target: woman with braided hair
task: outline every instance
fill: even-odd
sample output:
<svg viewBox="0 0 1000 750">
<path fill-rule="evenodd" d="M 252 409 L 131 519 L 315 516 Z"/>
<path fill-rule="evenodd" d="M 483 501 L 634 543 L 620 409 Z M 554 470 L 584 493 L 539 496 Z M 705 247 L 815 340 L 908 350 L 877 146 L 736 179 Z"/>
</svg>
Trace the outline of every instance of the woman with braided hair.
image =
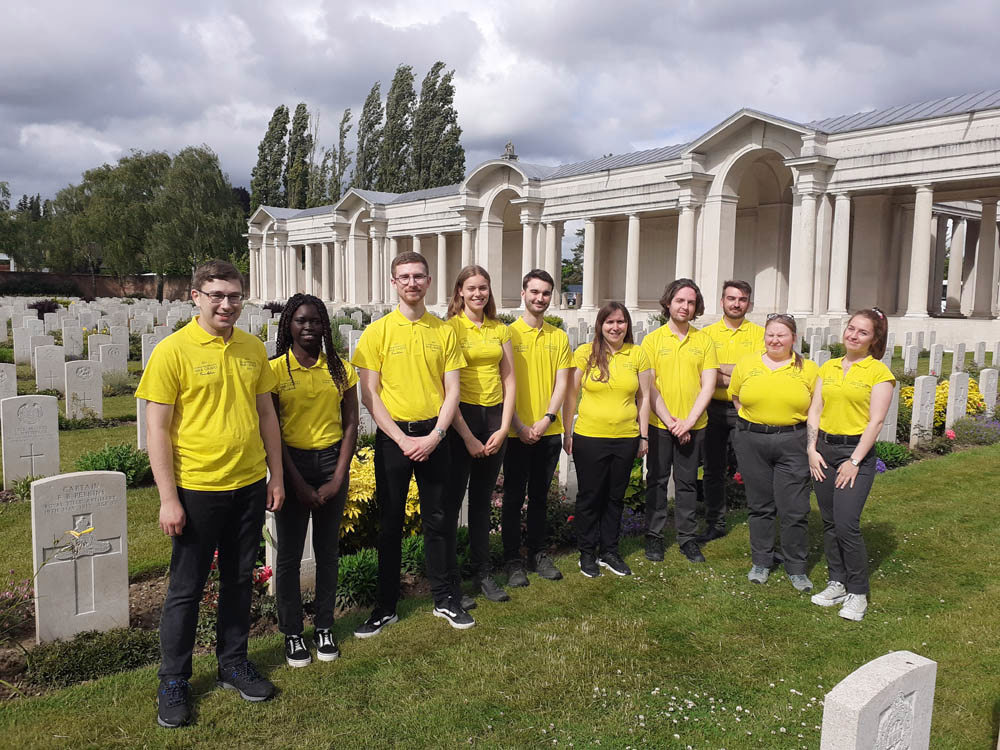
<svg viewBox="0 0 1000 750">
<path fill-rule="evenodd" d="M 273 396 L 281 427 L 286 503 L 276 515 L 277 539 L 276 588 L 279 628 L 285 636 L 285 656 L 289 667 L 305 667 L 312 659 L 304 639 L 300 577 L 300 563 L 310 516 L 313 522 L 312 542 L 316 564 L 315 623 L 314 641 L 318 660 L 331 661 L 340 655 L 332 633 L 339 561 L 339 531 L 348 489 L 349 471 L 357 440 L 359 414 L 356 370 L 336 353 L 329 316 L 321 300 L 312 295 L 296 294 L 287 301 L 279 321 L 275 358 L 269 362 L 278 380 Z"/>
</svg>

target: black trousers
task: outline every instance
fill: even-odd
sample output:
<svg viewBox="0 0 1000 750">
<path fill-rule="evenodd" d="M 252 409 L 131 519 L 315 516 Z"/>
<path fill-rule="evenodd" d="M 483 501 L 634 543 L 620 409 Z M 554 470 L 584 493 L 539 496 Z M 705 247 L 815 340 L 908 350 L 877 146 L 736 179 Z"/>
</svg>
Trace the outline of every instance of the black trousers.
<svg viewBox="0 0 1000 750">
<path fill-rule="evenodd" d="M 200 603 L 216 549 L 218 549 L 219 586 L 216 653 L 219 666 L 226 667 L 246 660 L 252 593 L 252 576 L 259 549 L 266 502 L 266 482 L 262 480 L 232 491 L 201 491 L 178 488 L 178 494 L 186 516 L 186 522 L 181 535 L 173 537 L 169 584 L 160 619 L 161 666 L 158 673 L 161 680 L 190 679 L 192 672 L 192 657 Z"/>
<path fill-rule="evenodd" d="M 575 524 L 580 552 L 593 554 L 618 553 L 624 499 L 640 438 L 606 438 L 590 437 L 573 434 L 573 457 L 577 472 L 578 488 L 575 511 Z"/>
<path fill-rule="evenodd" d="M 316 628 L 329 629 L 333 626 L 338 576 L 340 527 L 348 490 L 347 478 L 334 498 L 317 509 L 302 505 L 285 473 L 286 501 L 275 515 L 277 534 L 277 552 L 275 582 L 279 629 L 284 635 L 297 635 L 303 632 L 302 602 L 300 580 L 301 561 L 310 517 L 313 521 L 312 542 L 315 564 L 315 612 L 314 623 Z M 288 453 L 304 481 L 313 488 L 318 488 L 333 476 L 340 453 L 340 442 L 320 450 L 303 450 L 287 447 Z"/>
<path fill-rule="evenodd" d="M 491 500 L 506 448 L 506 440 L 497 453 L 479 459 L 470 456 L 460 435 L 452 428 L 449 432 L 451 447 L 451 468 L 446 487 L 446 503 L 449 515 L 448 528 L 456 530 L 465 491 L 468 486 L 468 523 L 470 556 L 473 569 L 477 578 L 491 574 L 489 543 Z M 464 403 L 459 404 L 462 416 L 473 435 L 485 445 L 490 436 L 499 429 L 502 419 L 503 405 L 483 406 Z M 449 540 L 449 578 L 457 588 L 460 583 L 460 573 L 457 563 L 456 536 L 453 532 Z"/>
<path fill-rule="evenodd" d="M 649 452 L 647 458 L 647 480 L 646 509 L 648 536 L 662 538 L 666 523 L 668 506 L 667 486 L 673 469 L 675 484 L 675 519 L 678 545 L 682 545 L 696 537 L 697 476 L 705 430 L 690 430 L 691 439 L 682 446 L 668 430 L 652 426 L 649 429 Z"/>
<path fill-rule="evenodd" d="M 541 437 L 534 445 L 526 445 L 516 438 L 508 438 L 504 462 L 504 486 L 501 521 L 501 532 L 505 561 L 519 560 L 521 545 L 521 512 L 527 494 L 526 545 L 530 556 L 545 548 L 546 536 L 546 511 L 548 491 L 558 462 L 562 444 L 561 435 L 550 435 Z"/>
<path fill-rule="evenodd" d="M 806 573 L 808 548 L 808 516 L 810 508 L 810 476 L 806 448 L 806 430 L 769 434 L 754 432 L 738 427 L 735 436 L 735 445 L 747 497 L 752 564 L 769 568 L 774 564 L 775 523 L 776 515 L 780 516 L 781 532 L 781 547 L 785 570 L 789 575 Z"/>
<path fill-rule="evenodd" d="M 726 483 L 731 435 L 736 426 L 737 418 L 737 411 L 732 402 L 712 399 L 707 409 L 708 423 L 705 431 L 703 484 L 705 507 L 706 528 L 720 527 L 724 528 L 727 509 L 726 492 Z"/>
<path fill-rule="evenodd" d="M 445 480 L 450 467 L 450 445 L 444 439 L 426 461 L 415 462 L 406 457 L 396 443 L 381 430 L 377 430 L 375 452 L 376 490 L 379 504 L 378 569 L 377 604 L 383 610 L 394 613 L 400 592 L 401 540 L 409 482 L 414 474 L 418 485 L 424 542 L 426 571 L 435 603 L 442 603 L 453 594 L 448 578 L 448 516 L 445 506 Z M 407 433 L 412 437 L 424 436 L 432 431 L 436 420 L 427 420 L 426 428 Z"/>
<path fill-rule="evenodd" d="M 823 523 L 824 546 L 828 567 L 829 580 L 842 582 L 849 593 L 867 595 L 869 591 L 868 556 L 865 542 L 860 530 L 860 517 L 874 481 L 876 456 L 873 448 L 859 465 L 854 487 L 835 488 L 835 480 L 838 466 L 849 459 L 856 446 L 827 444 L 821 436 L 817 442 L 817 449 L 829 467 L 825 471 L 826 478 L 821 482 L 813 482 Z"/>
</svg>

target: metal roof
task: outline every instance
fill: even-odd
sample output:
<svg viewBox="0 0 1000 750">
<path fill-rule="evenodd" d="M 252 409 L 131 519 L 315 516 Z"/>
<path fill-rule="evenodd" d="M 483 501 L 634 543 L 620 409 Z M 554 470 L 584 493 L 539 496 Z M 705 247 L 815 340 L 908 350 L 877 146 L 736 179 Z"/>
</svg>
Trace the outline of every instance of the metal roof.
<svg viewBox="0 0 1000 750">
<path fill-rule="evenodd" d="M 460 183 L 457 184 L 424 189 L 399 194 L 389 202 L 393 203 L 399 203 L 450 196 L 459 194 Z"/>
<path fill-rule="evenodd" d="M 551 172 L 543 179 L 556 179 L 603 171 L 666 161 L 678 158 L 688 144 L 684 143 L 668 146 L 608 156 L 586 161 L 578 162 L 551 168 Z"/>
<path fill-rule="evenodd" d="M 383 192 L 365 189 L 351 188 L 350 190 L 354 192 L 367 201 L 374 204 L 383 204 L 391 203 L 399 194 L 395 193 Z"/>
<path fill-rule="evenodd" d="M 287 219 L 295 216 L 301 211 L 298 209 L 290 209 L 282 207 L 276 207 L 263 205 L 259 206 L 275 219 Z"/>
<path fill-rule="evenodd" d="M 866 129 L 984 110 L 1000 108 L 1000 89 L 997 89 L 902 105 L 852 114 L 838 116 L 810 122 L 808 126 L 829 134 L 834 134 Z"/>
<path fill-rule="evenodd" d="M 333 205 L 327 205 L 323 206 L 319 206 L 300 210 L 295 214 L 295 218 L 304 218 L 306 217 L 331 213 L 333 209 Z"/>
</svg>

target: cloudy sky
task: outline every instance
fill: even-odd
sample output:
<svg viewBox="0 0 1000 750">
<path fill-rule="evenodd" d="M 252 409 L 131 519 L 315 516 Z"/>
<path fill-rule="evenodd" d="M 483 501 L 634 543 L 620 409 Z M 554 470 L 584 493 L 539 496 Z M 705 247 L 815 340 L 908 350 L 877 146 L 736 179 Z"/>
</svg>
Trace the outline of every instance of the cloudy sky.
<svg viewBox="0 0 1000 750">
<path fill-rule="evenodd" d="M 240 2 L 112 0 L 35 0 L 7 4 L 0 26 L 0 178 L 9 182 L 13 193 L 53 194 L 88 169 L 136 149 L 176 151 L 188 144 L 207 144 L 219 154 L 233 184 L 246 186 L 269 117 L 276 105 L 305 101 L 320 118 L 320 141 L 332 142 L 344 107 L 356 113 L 374 80 L 386 89 L 399 62 L 413 65 L 418 81 L 438 58 L 456 71 L 456 100 L 469 167 L 500 154 L 509 138 L 524 161 L 557 164 L 690 140 L 744 105 L 800 121 L 1000 87 L 996 53 L 1000 6 L 995 0 L 956 0 L 952 2 L 839 0 L 823 5 L 796 0 L 718 1 L 509 0 L 492 6 L 447 0 Z"/>
</svg>

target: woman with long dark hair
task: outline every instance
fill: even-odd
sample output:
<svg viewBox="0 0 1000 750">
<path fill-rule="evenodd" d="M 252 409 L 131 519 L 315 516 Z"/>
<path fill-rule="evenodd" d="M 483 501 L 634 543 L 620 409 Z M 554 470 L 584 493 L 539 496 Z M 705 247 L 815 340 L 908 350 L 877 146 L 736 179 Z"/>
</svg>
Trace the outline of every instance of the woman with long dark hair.
<svg viewBox="0 0 1000 750">
<path fill-rule="evenodd" d="M 458 515 L 467 487 L 468 503 L 469 550 L 477 588 L 491 601 L 508 601 L 510 596 L 493 578 L 489 549 L 491 499 L 503 460 L 507 438 L 515 408 L 515 380 L 510 334 L 506 326 L 498 320 L 488 272 L 477 264 L 462 268 L 457 277 L 448 310 L 448 323 L 454 330 L 467 364 L 460 372 L 459 408 L 450 430 L 452 445 L 452 470 L 445 489 L 446 506 L 454 517 L 448 524 L 451 535 L 451 548 L 448 552 L 451 578 L 457 590 L 455 595 L 462 599 L 454 536 Z M 462 601 L 466 609 L 476 604 L 470 596 Z"/>
<path fill-rule="evenodd" d="M 593 341 L 579 346 L 574 355 L 575 371 L 563 405 L 564 450 L 574 458 L 578 481 L 575 515 L 581 571 L 586 577 L 597 577 L 602 566 L 619 575 L 631 575 L 631 570 L 620 555 L 619 542 L 624 499 L 635 457 L 645 455 L 647 451 L 651 384 L 654 376 L 647 355 L 633 340 L 631 316 L 624 304 L 612 300 L 598 311 Z M 579 416 L 574 426 L 573 418 L 579 396 Z"/>
<path fill-rule="evenodd" d="M 358 430 L 357 372 L 335 350 L 328 313 L 322 301 L 312 295 L 296 294 L 287 301 L 279 321 L 275 357 L 269 362 L 279 381 L 273 395 L 281 427 L 286 503 L 275 515 L 277 531 L 276 596 L 280 631 L 285 635 L 285 656 L 289 667 L 305 667 L 312 659 L 304 638 L 300 577 L 300 564 L 309 520 L 313 521 L 312 542 L 316 564 L 315 623 L 314 642 L 319 660 L 330 661 L 340 656 L 332 631 L 338 572 L 340 526 L 347 495 L 350 465 L 356 445 Z"/>
<path fill-rule="evenodd" d="M 884 313 L 876 308 L 855 312 L 842 334 L 846 355 L 828 361 L 821 366 L 808 417 L 808 458 L 815 491 L 823 522 L 825 552 L 828 566 L 828 586 L 810 600 L 816 605 L 830 607 L 843 603 L 838 615 L 848 620 L 861 621 L 867 609 L 869 588 L 867 549 L 860 529 L 860 516 L 874 481 L 876 459 L 874 446 L 891 403 L 895 380 L 890 370 L 880 361 L 885 352 L 888 328 Z"/>
<path fill-rule="evenodd" d="M 808 535 L 808 516 L 810 508 L 810 487 L 806 449 L 806 420 L 817 378 L 818 368 L 814 361 L 804 359 L 793 349 L 797 333 L 796 322 L 791 315 L 773 314 L 768 316 L 765 327 L 765 353 L 746 356 L 738 361 L 731 376 L 729 391 L 739 412 L 734 444 L 747 495 L 752 566 L 747 578 L 754 583 L 765 584 L 774 565 L 775 517 L 780 516 L 782 553 L 786 573 L 796 590 L 806 592 L 813 588 L 807 573 Z"/>
</svg>

